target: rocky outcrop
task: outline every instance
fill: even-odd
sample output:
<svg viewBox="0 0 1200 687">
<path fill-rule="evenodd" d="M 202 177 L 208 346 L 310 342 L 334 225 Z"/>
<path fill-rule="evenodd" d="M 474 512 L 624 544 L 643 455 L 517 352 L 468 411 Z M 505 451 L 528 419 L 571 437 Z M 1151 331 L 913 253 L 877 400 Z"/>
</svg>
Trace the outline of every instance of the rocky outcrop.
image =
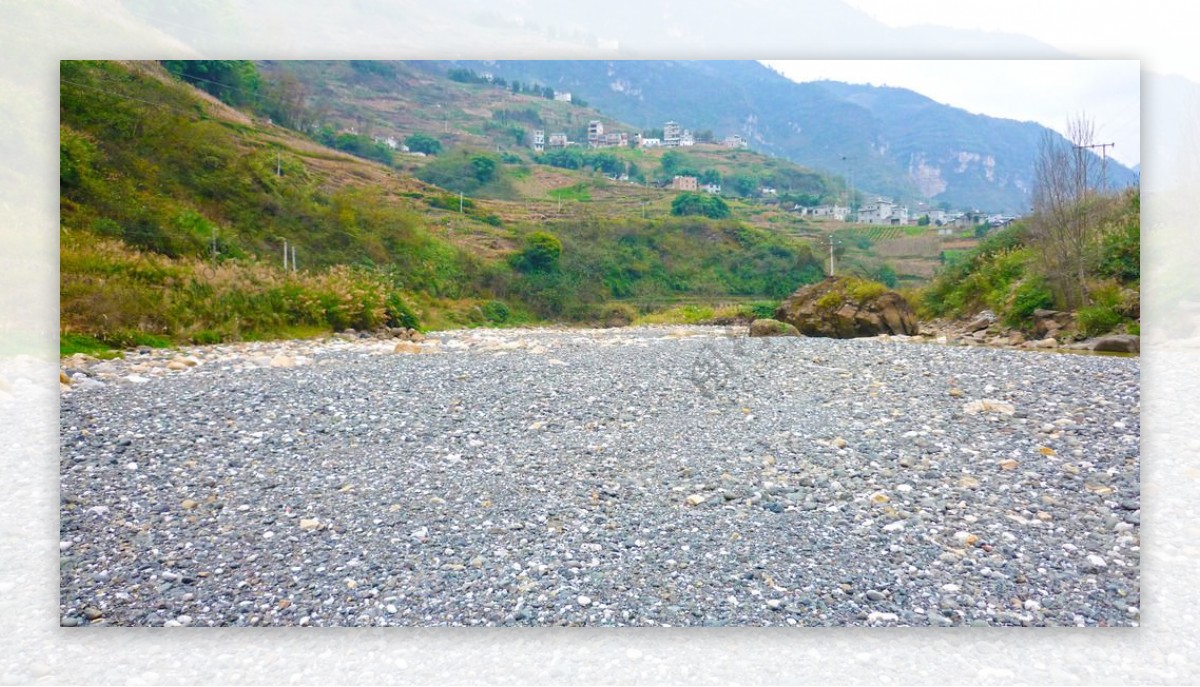
<svg viewBox="0 0 1200 687">
<path fill-rule="evenodd" d="M 1038 309 L 1033 312 L 1033 332 L 1038 339 L 1057 338 L 1062 331 L 1072 329 L 1075 317 L 1071 312 Z"/>
<path fill-rule="evenodd" d="M 1113 334 L 1097 338 L 1091 345 L 1091 350 L 1101 352 L 1140 353 L 1140 336 L 1129 334 Z"/>
<path fill-rule="evenodd" d="M 749 336 L 754 337 L 787 336 L 799 336 L 800 333 L 796 327 L 787 323 L 772 319 L 756 319 L 750 324 L 749 331 Z"/>
<path fill-rule="evenodd" d="M 802 335 L 843 339 L 875 336 L 883 334 L 912 336 L 918 334 L 918 322 L 912 309 L 903 297 L 877 283 L 844 277 L 829 277 L 821 282 L 801 288 L 782 302 L 775 312 L 775 319 L 793 325 Z"/>
</svg>

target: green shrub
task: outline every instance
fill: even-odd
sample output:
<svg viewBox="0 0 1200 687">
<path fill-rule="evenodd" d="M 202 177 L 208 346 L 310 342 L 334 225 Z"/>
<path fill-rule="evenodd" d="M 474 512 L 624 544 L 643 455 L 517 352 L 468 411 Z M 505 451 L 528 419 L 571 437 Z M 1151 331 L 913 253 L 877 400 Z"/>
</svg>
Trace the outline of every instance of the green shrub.
<svg viewBox="0 0 1200 687">
<path fill-rule="evenodd" d="M 558 267 L 563 248 L 561 240 L 553 234 L 541 231 L 535 231 L 525 236 L 525 248 L 514 256 L 513 261 L 516 268 L 524 272 L 543 272 L 552 271 Z"/>
<path fill-rule="evenodd" d="M 1110 332 L 1120 324 L 1123 318 L 1111 305 L 1094 305 L 1078 309 L 1077 314 L 1077 319 L 1079 330 L 1084 336 L 1093 337 Z"/>
<path fill-rule="evenodd" d="M 192 343 L 199 345 L 211 345 L 221 343 L 223 339 L 222 335 L 218 332 L 211 329 L 205 329 L 193 334 L 190 339 Z"/>
<path fill-rule="evenodd" d="M 855 278 L 849 278 L 845 284 L 847 293 L 856 301 L 867 301 L 878 297 L 886 293 L 888 289 L 884 284 L 874 281 Z"/>
<path fill-rule="evenodd" d="M 481 308 L 483 318 L 489 322 L 495 324 L 503 324 L 509 321 L 512 313 L 507 304 L 502 301 L 497 300 L 493 300 L 485 303 Z"/>
<path fill-rule="evenodd" d="M 685 192 L 676 196 L 671 203 L 671 214 L 677 216 L 699 215 L 715 219 L 721 219 L 729 217 L 731 212 L 727 204 L 717 195 Z"/>
<path fill-rule="evenodd" d="M 775 311 L 779 304 L 777 301 L 758 301 L 744 304 L 739 309 L 739 314 L 749 319 L 773 319 Z"/>
<path fill-rule="evenodd" d="M 93 336 L 83 334 L 65 333 L 60 336 L 60 355 L 65 357 L 79 353 L 90 355 L 99 358 L 109 358 L 118 357 L 119 353 L 110 345 Z"/>
<path fill-rule="evenodd" d="M 1054 304 L 1053 295 L 1045 281 L 1040 278 L 1032 278 L 1024 281 L 1018 286 L 1014 293 L 1011 307 L 1007 311 L 1004 317 L 1005 324 L 1011 327 L 1019 327 L 1028 323 L 1035 310 L 1052 308 Z"/>
<path fill-rule="evenodd" d="M 386 321 L 388 326 L 415 329 L 419 328 L 419 321 L 417 317 L 399 293 L 393 292 L 388 297 L 385 303 Z"/>
<path fill-rule="evenodd" d="M 815 301 L 814 305 L 818 310 L 829 311 L 836 309 L 842 305 L 845 301 L 845 294 L 836 289 L 831 289 Z"/>
</svg>

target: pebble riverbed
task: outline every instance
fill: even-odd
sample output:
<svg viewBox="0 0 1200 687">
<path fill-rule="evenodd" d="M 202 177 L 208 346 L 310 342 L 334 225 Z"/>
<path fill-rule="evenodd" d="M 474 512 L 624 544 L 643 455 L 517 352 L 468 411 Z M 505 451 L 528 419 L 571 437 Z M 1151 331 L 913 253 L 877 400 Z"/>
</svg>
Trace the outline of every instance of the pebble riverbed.
<svg viewBox="0 0 1200 687">
<path fill-rule="evenodd" d="M 132 352 L 114 361 L 64 358 L 61 406 L 60 613 L 63 626 L 534 626 L 993 625 L 1136 626 L 1140 622 L 1139 359 L 919 343 L 902 339 L 747 338 L 743 327 L 652 327 L 603 330 L 481 330 L 435 333 L 422 343 L 338 338 Z"/>
</svg>

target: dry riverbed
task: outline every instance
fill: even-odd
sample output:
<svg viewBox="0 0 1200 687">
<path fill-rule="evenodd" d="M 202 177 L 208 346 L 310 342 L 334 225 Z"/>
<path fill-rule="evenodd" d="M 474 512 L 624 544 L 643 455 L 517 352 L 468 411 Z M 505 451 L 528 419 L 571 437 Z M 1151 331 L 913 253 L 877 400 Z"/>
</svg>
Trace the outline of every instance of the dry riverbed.
<svg viewBox="0 0 1200 687">
<path fill-rule="evenodd" d="M 747 338 L 742 328 L 664 327 L 603 330 L 483 330 L 437 333 L 422 341 L 337 338 L 134 352 L 119 360 L 64 359 L 61 410 L 61 622 L 67 626 L 258 625 L 1138 625 L 1140 604 L 1139 359 L 933 345 L 898 339 Z"/>
</svg>

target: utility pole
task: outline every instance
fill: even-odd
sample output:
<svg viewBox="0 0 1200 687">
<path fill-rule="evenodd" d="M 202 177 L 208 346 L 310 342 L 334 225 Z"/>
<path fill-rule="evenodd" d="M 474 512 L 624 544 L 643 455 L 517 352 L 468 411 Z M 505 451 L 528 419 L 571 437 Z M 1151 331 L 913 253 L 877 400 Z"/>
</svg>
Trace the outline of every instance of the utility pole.
<svg viewBox="0 0 1200 687">
<path fill-rule="evenodd" d="M 1090 149 L 1097 148 L 1101 148 L 1102 152 L 1102 181 L 1101 188 L 1105 191 L 1107 191 L 1107 177 L 1106 173 L 1107 161 L 1107 149 L 1110 147 L 1115 147 L 1115 143 L 1096 143 L 1098 144 L 1077 145 L 1076 148 L 1085 148 Z"/>
<path fill-rule="evenodd" d="M 291 246 L 291 266 L 292 272 L 297 272 L 296 261 L 296 250 L 294 242 Z"/>
<path fill-rule="evenodd" d="M 288 243 L 286 239 L 282 237 L 276 237 L 283 241 L 283 269 L 285 273 L 288 271 Z"/>
<path fill-rule="evenodd" d="M 277 176 L 282 176 L 281 167 L 281 153 L 277 149 L 276 162 L 276 172 Z"/>
<path fill-rule="evenodd" d="M 464 192 L 460 191 L 460 214 L 463 214 L 464 210 L 464 204 L 463 193 Z"/>
<path fill-rule="evenodd" d="M 217 233 L 216 226 L 214 223 L 212 227 L 211 248 L 213 265 L 215 265 L 217 258 Z"/>
<path fill-rule="evenodd" d="M 849 171 L 849 192 L 847 220 L 857 219 L 854 212 L 854 203 L 855 199 L 853 157 L 842 155 L 841 160 L 848 163 Z"/>
</svg>

